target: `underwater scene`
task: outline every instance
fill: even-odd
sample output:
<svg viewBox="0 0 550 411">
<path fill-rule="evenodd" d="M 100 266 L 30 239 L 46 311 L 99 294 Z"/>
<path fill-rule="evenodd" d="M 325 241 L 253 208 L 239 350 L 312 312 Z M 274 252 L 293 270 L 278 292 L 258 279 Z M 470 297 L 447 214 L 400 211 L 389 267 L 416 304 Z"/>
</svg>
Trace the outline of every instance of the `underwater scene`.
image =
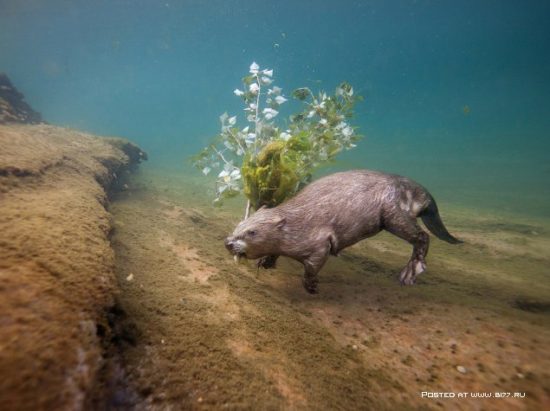
<svg viewBox="0 0 550 411">
<path fill-rule="evenodd" d="M 0 0 L 0 410 L 550 410 L 550 149 L 550 3 L 546 1 L 298 0 L 293 1 L 199 0 Z"/>
</svg>

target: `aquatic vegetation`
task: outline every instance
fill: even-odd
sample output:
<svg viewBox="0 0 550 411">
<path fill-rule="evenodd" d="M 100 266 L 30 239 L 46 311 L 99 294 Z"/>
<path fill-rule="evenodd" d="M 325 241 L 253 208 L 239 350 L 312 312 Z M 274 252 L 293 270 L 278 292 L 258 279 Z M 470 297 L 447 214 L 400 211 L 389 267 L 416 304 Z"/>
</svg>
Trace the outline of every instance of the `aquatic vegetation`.
<svg viewBox="0 0 550 411">
<path fill-rule="evenodd" d="M 234 94 L 242 99 L 245 105 L 246 127 L 240 128 L 237 124 L 237 116 L 230 116 L 226 113 L 220 116 L 221 130 L 215 141 L 194 157 L 194 164 L 207 176 L 213 169 L 217 170 L 215 203 L 220 204 L 224 199 L 243 194 L 248 198 L 247 215 L 250 208 L 258 209 L 263 206 L 273 207 L 296 193 L 300 187 L 310 181 L 313 171 L 319 167 L 328 163 L 341 151 L 353 148 L 360 137 L 349 123 L 355 103 L 363 98 L 354 94 L 353 86 L 345 82 L 341 83 L 332 96 L 322 91 L 315 95 L 308 87 L 298 88 L 292 92 L 292 96 L 303 104 L 302 110 L 290 117 L 283 128 L 276 123 L 281 105 L 288 101 L 280 87 L 274 86 L 273 69 L 261 69 L 255 61 L 250 67 L 248 75 L 243 78 L 243 89 L 234 89 Z"/>
</svg>

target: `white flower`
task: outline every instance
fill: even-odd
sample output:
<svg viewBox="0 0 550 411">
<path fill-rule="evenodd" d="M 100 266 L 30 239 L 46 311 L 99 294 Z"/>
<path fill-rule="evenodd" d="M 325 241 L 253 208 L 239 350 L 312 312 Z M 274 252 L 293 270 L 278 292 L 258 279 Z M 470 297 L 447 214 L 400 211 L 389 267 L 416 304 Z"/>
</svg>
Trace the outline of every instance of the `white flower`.
<svg viewBox="0 0 550 411">
<path fill-rule="evenodd" d="M 278 111 L 271 108 L 266 108 L 262 111 L 264 115 L 267 120 L 270 120 L 276 116 L 277 116 L 278 112 Z"/>
<path fill-rule="evenodd" d="M 314 112 L 313 110 L 309 112 L 307 116 L 307 118 L 312 118 L 315 114 L 315 110 Z"/>
<path fill-rule="evenodd" d="M 211 170 L 211 168 L 209 167 L 205 167 L 202 169 L 202 173 L 205 175 L 208 175 Z"/>
<path fill-rule="evenodd" d="M 272 84 L 273 80 L 266 76 L 262 76 L 261 79 L 262 83 L 266 85 Z"/>
<path fill-rule="evenodd" d="M 257 74 L 259 70 L 259 65 L 255 62 L 254 62 L 250 65 L 249 72 L 252 74 Z"/>
<path fill-rule="evenodd" d="M 244 95 L 244 92 L 238 89 L 236 89 L 233 91 L 235 95 L 240 97 L 240 96 Z"/>
<path fill-rule="evenodd" d="M 319 124 L 323 125 L 323 126 L 327 125 L 327 120 L 324 118 L 322 118 L 319 122 Z"/>
<path fill-rule="evenodd" d="M 237 180 L 241 178 L 241 174 L 239 169 L 234 169 L 229 175 L 232 180 Z"/>
<path fill-rule="evenodd" d="M 351 127 L 347 126 L 343 129 L 342 130 L 342 134 L 346 137 L 350 137 L 353 133 L 353 129 Z"/>
<path fill-rule="evenodd" d="M 249 91 L 253 94 L 257 94 L 259 90 L 259 85 L 257 83 L 253 83 L 249 85 Z"/>
<path fill-rule="evenodd" d="M 274 86 L 273 89 L 269 89 L 268 92 L 269 95 L 273 94 L 277 95 L 281 93 L 282 91 L 282 89 L 280 87 Z"/>
<path fill-rule="evenodd" d="M 277 103 L 278 104 L 282 104 L 286 102 L 288 100 L 284 97 L 279 95 L 275 98 L 275 100 Z"/>
<path fill-rule="evenodd" d="M 251 114 L 250 113 L 247 117 L 247 121 L 252 122 L 256 121 L 255 120 L 255 115 Z"/>
<path fill-rule="evenodd" d="M 341 122 L 334 128 L 338 130 L 345 128 L 348 125 L 344 122 Z"/>
<path fill-rule="evenodd" d="M 226 169 L 223 170 L 219 173 L 218 178 L 225 183 L 228 184 L 235 180 L 237 180 L 241 178 L 240 170 L 238 168 L 234 168 L 231 172 Z"/>
<path fill-rule="evenodd" d="M 249 106 L 250 109 L 255 111 L 257 107 L 258 106 L 254 103 L 250 103 Z"/>
<path fill-rule="evenodd" d="M 273 73 L 273 69 L 268 70 L 266 69 L 265 69 L 261 72 L 265 75 L 269 77 L 272 77 Z"/>
<path fill-rule="evenodd" d="M 228 123 L 230 126 L 234 126 L 236 123 L 236 121 L 237 117 L 235 116 L 228 118 Z"/>
<path fill-rule="evenodd" d="M 346 95 L 351 97 L 354 93 L 353 89 L 351 86 L 350 89 L 347 93 L 343 88 L 338 87 L 336 90 L 336 95 L 342 95 L 342 97 L 345 93 Z"/>
<path fill-rule="evenodd" d="M 242 133 L 247 134 L 249 130 L 249 126 L 246 126 L 246 127 L 242 129 Z"/>
<path fill-rule="evenodd" d="M 256 138 L 256 134 L 254 133 L 250 133 L 246 136 L 245 141 L 245 142 L 247 145 L 248 146 L 253 144 Z"/>
<path fill-rule="evenodd" d="M 285 140 L 283 141 L 288 141 L 291 137 L 291 135 L 289 133 L 283 132 L 280 135 L 281 139 Z"/>
</svg>

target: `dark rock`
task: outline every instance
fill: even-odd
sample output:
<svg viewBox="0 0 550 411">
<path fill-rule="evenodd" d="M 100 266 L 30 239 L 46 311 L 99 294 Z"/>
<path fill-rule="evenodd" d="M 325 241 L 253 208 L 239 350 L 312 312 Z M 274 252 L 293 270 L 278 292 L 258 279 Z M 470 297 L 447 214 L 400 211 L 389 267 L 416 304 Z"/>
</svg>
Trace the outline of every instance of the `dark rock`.
<svg viewBox="0 0 550 411">
<path fill-rule="evenodd" d="M 32 109 L 24 100 L 24 95 L 17 90 L 12 84 L 7 75 L 3 73 L 0 73 L 0 124 L 13 123 L 38 124 L 43 122 L 40 114 Z"/>
</svg>

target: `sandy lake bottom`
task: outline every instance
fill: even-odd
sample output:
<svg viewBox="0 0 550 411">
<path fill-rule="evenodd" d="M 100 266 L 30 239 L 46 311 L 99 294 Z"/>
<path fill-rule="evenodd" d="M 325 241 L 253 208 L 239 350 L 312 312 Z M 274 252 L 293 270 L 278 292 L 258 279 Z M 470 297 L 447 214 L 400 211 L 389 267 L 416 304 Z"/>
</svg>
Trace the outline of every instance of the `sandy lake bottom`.
<svg viewBox="0 0 550 411">
<path fill-rule="evenodd" d="M 301 286 L 302 265 L 282 258 L 275 270 L 257 271 L 253 263 L 236 265 L 222 244 L 242 215 L 242 204 L 236 201 L 221 208 L 211 207 L 207 182 L 187 174 L 162 171 L 147 166 L 129 179 L 127 189 L 115 195 L 109 209 L 113 217 L 114 230 L 111 240 L 115 252 L 118 285 L 116 323 L 118 335 L 115 341 L 124 373 L 124 385 L 114 390 L 111 406 L 120 409 L 242 408 L 249 409 L 549 409 L 550 400 L 550 285 L 548 269 L 550 262 L 550 222 L 498 215 L 440 204 L 441 214 L 449 230 L 466 243 L 455 247 L 433 238 L 428 259 L 428 269 L 414 287 L 400 287 L 396 277 L 410 256 L 411 246 L 385 232 L 345 250 L 338 258 L 332 257 L 320 273 L 319 294 L 309 296 Z M 468 392 L 468 398 L 422 398 L 422 392 Z M 472 398 L 472 393 L 490 393 L 491 399 Z M 512 393 L 508 398 L 495 398 L 496 393 Z M 524 398 L 511 398 L 518 392 Z"/>
</svg>

